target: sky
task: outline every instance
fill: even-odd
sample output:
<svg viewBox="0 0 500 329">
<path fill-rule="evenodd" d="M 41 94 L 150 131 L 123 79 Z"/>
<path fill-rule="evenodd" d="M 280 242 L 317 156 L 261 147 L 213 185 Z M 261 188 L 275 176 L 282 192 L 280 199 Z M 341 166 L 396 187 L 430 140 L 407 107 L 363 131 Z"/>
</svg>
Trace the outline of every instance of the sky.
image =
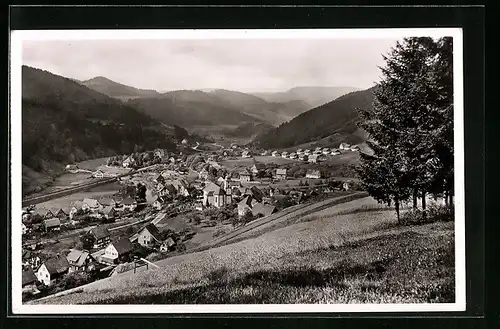
<svg viewBox="0 0 500 329">
<path fill-rule="evenodd" d="M 385 65 L 381 54 L 387 54 L 396 43 L 397 39 L 246 39 L 126 40 L 24 40 L 22 47 L 23 64 L 42 69 L 70 78 L 84 80 L 99 76 L 103 76 L 117 82 L 143 89 L 154 89 L 160 92 L 183 89 L 206 89 L 219 88 L 249 92 L 262 92 L 284 91 L 297 86 L 347 86 L 365 89 L 370 87 L 380 80 L 380 71 L 378 67 Z"/>
</svg>

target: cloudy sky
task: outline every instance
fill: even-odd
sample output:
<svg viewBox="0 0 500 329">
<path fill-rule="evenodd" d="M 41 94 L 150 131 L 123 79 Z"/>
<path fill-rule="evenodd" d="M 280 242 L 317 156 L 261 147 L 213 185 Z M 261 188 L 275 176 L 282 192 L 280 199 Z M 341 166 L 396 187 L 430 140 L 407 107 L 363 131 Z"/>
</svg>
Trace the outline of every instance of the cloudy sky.
<svg viewBox="0 0 500 329">
<path fill-rule="evenodd" d="M 43 69 L 63 76 L 84 80 L 97 76 L 103 76 L 118 82 L 140 88 L 164 91 L 182 89 L 195 89 L 222 88 L 249 92 L 254 91 L 282 91 L 297 86 L 349 86 L 361 88 L 370 88 L 380 78 L 380 72 L 377 66 L 383 65 L 382 54 L 386 54 L 396 43 L 397 39 L 382 39 L 371 40 L 355 39 L 250 39 L 230 40 L 226 39 L 180 40 L 91 40 L 23 41 L 23 64 Z"/>
</svg>

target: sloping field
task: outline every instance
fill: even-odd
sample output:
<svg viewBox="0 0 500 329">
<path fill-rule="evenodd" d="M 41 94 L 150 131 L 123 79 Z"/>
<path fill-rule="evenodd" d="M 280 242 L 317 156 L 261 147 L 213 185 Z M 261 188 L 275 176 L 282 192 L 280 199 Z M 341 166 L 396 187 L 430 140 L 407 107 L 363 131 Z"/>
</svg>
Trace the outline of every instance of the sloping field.
<svg viewBox="0 0 500 329">
<path fill-rule="evenodd" d="M 266 232 L 289 225 L 295 221 L 299 221 L 309 214 L 328 209 L 336 209 L 343 203 L 347 203 L 347 206 L 342 207 L 339 211 L 349 208 L 360 206 L 366 203 L 372 203 L 372 198 L 366 197 L 367 194 L 363 192 L 358 192 L 334 198 L 311 204 L 301 204 L 287 208 L 280 212 L 254 221 L 226 235 L 220 237 L 201 247 L 200 249 L 207 249 L 205 248 L 229 243 L 251 237 L 257 236 Z M 358 201 L 362 198 L 367 200 Z M 351 200 L 357 200 L 351 202 Z"/>
<path fill-rule="evenodd" d="M 453 223 L 437 223 L 413 227 L 396 227 L 395 212 L 386 210 L 375 210 L 343 215 L 325 215 L 321 218 L 291 225 L 265 233 L 257 237 L 212 249 L 165 259 L 156 263 L 164 268 L 150 270 L 134 275 L 123 274 L 78 289 L 72 294 L 40 300 L 34 303 L 66 304 L 135 303 L 328 303 L 363 302 L 371 303 L 452 302 L 454 297 L 454 264 Z"/>
</svg>

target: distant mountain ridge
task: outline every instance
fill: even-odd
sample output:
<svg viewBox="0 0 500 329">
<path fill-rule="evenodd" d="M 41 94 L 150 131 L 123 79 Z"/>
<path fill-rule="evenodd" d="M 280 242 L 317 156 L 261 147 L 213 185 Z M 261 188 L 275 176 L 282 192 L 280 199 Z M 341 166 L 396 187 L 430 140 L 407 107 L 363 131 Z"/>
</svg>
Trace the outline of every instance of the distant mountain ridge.
<svg viewBox="0 0 500 329">
<path fill-rule="evenodd" d="M 331 136 L 332 142 L 338 144 L 342 142 L 355 143 L 361 143 L 368 137 L 360 131 L 356 124 L 360 119 L 357 109 L 365 110 L 371 108 L 374 100 L 373 92 L 376 87 L 373 87 L 367 90 L 352 92 L 323 105 L 303 113 L 288 122 L 281 125 L 277 128 L 258 136 L 254 141 L 255 145 L 265 148 L 286 148 L 319 140 L 326 137 Z"/>
<path fill-rule="evenodd" d="M 22 72 L 22 133 L 23 193 L 27 193 L 37 186 L 32 180 L 45 178 L 57 173 L 65 164 L 92 158 L 131 153 L 138 149 L 151 149 L 157 147 L 175 150 L 175 144 L 171 141 L 170 132 L 157 121 L 118 100 L 91 89 L 70 79 L 23 65 Z"/>
<path fill-rule="evenodd" d="M 102 93 L 111 97 L 122 99 L 127 99 L 141 97 L 155 97 L 161 94 L 155 90 L 147 89 L 141 89 L 133 87 L 113 81 L 107 78 L 102 76 L 98 76 L 87 80 L 81 81 L 76 81 L 94 90 Z"/>
<path fill-rule="evenodd" d="M 339 97 L 354 91 L 358 91 L 359 88 L 344 86 L 335 86 L 331 87 L 319 86 L 298 86 L 300 87 L 295 87 L 283 92 L 258 92 L 253 94 L 269 102 L 285 102 L 299 100 L 307 103 L 311 109 L 329 102 Z"/>
</svg>

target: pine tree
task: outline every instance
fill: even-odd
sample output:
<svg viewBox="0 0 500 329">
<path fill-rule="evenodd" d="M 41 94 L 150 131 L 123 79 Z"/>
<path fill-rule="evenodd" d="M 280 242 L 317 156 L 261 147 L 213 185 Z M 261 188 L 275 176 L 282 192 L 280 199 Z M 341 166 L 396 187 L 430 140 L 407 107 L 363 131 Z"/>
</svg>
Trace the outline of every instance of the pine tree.
<svg viewBox="0 0 500 329">
<path fill-rule="evenodd" d="M 371 195 L 378 200 L 386 203 L 395 202 L 399 218 L 399 203 L 413 195 L 414 207 L 418 196 L 422 198 L 422 207 L 425 211 L 425 197 L 427 193 L 439 194 L 444 191 L 451 193 L 453 178 L 452 118 L 452 85 L 451 72 L 452 46 L 449 38 L 436 41 L 431 38 L 407 38 L 396 45 L 384 59 L 387 65 L 381 68 L 383 76 L 375 91 L 375 100 L 373 109 L 361 112 L 362 121 L 359 125 L 369 133 L 371 139 L 368 143 L 375 155 L 361 155 L 361 163 L 358 173 L 362 180 L 364 186 Z"/>
</svg>

